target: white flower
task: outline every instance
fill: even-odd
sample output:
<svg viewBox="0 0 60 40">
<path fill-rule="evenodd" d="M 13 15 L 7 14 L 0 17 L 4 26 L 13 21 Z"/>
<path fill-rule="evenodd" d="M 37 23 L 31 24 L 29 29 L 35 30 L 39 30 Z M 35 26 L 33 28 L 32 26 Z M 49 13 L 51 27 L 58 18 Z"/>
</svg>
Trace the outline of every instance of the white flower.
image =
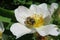
<svg viewBox="0 0 60 40">
<path fill-rule="evenodd" d="M 3 23 L 1 21 L 0 24 L 0 40 L 2 37 L 2 35 L 4 31 Z"/>
<path fill-rule="evenodd" d="M 48 8 L 46 3 L 45 3 L 38 5 L 33 5 L 35 4 L 31 5 L 31 7 L 29 9 L 23 6 L 20 6 L 16 9 L 15 9 L 14 13 L 15 11 L 15 16 L 17 20 L 19 23 L 15 23 L 11 26 L 10 30 L 13 34 L 14 36 L 15 34 L 16 38 L 18 38 L 26 34 L 31 33 L 37 32 L 42 36 L 50 35 L 57 36 L 59 33 L 56 28 L 56 25 L 52 24 L 49 24 L 50 22 L 51 17 L 54 11 L 53 10 L 55 10 L 58 8 L 58 4 L 54 3 L 53 2 L 50 8 Z M 53 9 L 51 12 L 51 8 L 53 8 Z"/>
</svg>

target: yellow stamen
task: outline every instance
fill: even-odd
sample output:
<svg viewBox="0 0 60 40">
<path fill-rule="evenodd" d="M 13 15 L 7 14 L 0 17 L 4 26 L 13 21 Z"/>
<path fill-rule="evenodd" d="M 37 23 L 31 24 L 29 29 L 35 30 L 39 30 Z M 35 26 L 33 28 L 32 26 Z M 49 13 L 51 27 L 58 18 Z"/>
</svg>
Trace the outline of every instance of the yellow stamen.
<svg viewBox="0 0 60 40">
<path fill-rule="evenodd" d="M 28 20 L 25 21 L 25 23 L 28 27 L 32 27 L 36 28 L 40 27 L 44 24 L 44 20 L 42 15 L 39 15 L 36 14 L 32 15 L 26 19 Z"/>
<path fill-rule="evenodd" d="M 35 23 L 34 23 L 33 27 L 39 27 L 43 25 L 44 24 L 44 20 L 42 15 L 35 15 L 37 14 L 30 16 L 35 19 Z"/>
</svg>

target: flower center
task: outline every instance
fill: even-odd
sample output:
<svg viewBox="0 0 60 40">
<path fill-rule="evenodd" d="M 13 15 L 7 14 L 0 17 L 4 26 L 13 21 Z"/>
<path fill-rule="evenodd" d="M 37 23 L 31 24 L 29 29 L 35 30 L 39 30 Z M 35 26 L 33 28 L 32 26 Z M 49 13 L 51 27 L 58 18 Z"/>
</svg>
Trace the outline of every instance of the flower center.
<svg viewBox="0 0 60 40">
<path fill-rule="evenodd" d="M 42 16 L 43 15 L 39 15 L 35 14 L 29 17 L 27 17 L 25 22 L 26 26 L 31 27 L 29 28 L 34 27 L 36 28 L 42 26 L 44 24 L 44 20 Z"/>
</svg>

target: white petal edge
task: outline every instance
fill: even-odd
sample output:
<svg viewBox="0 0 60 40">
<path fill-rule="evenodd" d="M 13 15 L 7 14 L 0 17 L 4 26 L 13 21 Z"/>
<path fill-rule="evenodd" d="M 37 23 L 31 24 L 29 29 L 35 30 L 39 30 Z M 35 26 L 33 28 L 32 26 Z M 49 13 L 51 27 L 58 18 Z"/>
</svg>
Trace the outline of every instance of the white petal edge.
<svg viewBox="0 0 60 40">
<path fill-rule="evenodd" d="M 58 4 L 56 3 L 52 3 L 49 9 L 49 10 L 51 14 L 51 16 L 58 7 Z"/>
<path fill-rule="evenodd" d="M 51 16 L 46 3 L 43 3 L 39 5 L 32 4 L 30 7 L 30 11 L 31 10 L 35 13 L 39 15 L 39 14 L 43 15 L 43 17 L 46 23 L 44 24 L 49 24 L 50 22 Z"/>
<path fill-rule="evenodd" d="M 38 28 L 36 28 L 36 31 L 41 35 L 39 36 L 44 36 L 48 35 L 47 30 L 46 32 L 47 28 L 44 27 L 46 26 L 42 26 Z"/>
<path fill-rule="evenodd" d="M 52 35 L 53 36 L 58 36 L 59 34 L 59 33 L 56 28 L 56 25 L 51 24 L 49 25 L 43 26 L 39 28 L 36 28 L 36 31 L 42 36 Z"/>
<path fill-rule="evenodd" d="M 46 26 L 47 25 L 50 24 L 52 17 L 51 19 L 51 15 L 48 15 L 48 16 L 44 18 L 44 22 Z"/>
<path fill-rule="evenodd" d="M 48 7 L 46 3 L 43 3 L 37 6 L 40 8 L 41 14 L 42 14 L 44 18 L 48 16 L 49 14 L 50 16 L 50 12 L 48 11 Z"/>
<path fill-rule="evenodd" d="M 48 15 L 48 16 L 44 18 L 45 22 L 45 24 L 49 24 L 51 20 L 51 18 L 54 12 L 58 7 L 58 4 L 56 3 L 52 3 L 49 9 L 48 9 L 50 13 L 50 15 Z"/>
<path fill-rule="evenodd" d="M 56 25 L 51 25 L 50 28 L 52 26 L 51 30 L 49 32 L 50 35 L 57 36 L 59 35 L 59 33 L 58 29 Z"/>
<path fill-rule="evenodd" d="M 31 30 L 26 27 L 25 26 L 20 24 L 21 23 L 15 23 L 11 26 L 10 30 L 12 33 L 12 34 L 16 36 L 16 39 L 22 36 L 31 32 Z"/>
<path fill-rule="evenodd" d="M 49 15 L 50 15 L 49 11 L 48 10 L 47 4 L 45 3 L 43 3 L 39 5 L 32 4 L 30 7 L 30 11 L 31 9 L 35 14 L 42 15 L 43 15 L 43 19 L 44 18 Z"/>
<path fill-rule="evenodd" d="M 24 22 L 26 18 L 27 17 L 33 14 L 29 9 L 23 6 L 19 6 L 18 8 L 14 10 L 16 19 L 17 19 L 17 21 L 23 24 L 24 24 Z"/>
<path fill-rule="evenodd" d="M 32 4 L 29 9 L 34 13 L 37 13 L 37 6 L 39 5 Z"/>
<path fill-rule="evenodd" d="M 4 26 L 2 22 L 0 22 L 0 31 L 3 32 L 4 32 Z"/>
</svg>

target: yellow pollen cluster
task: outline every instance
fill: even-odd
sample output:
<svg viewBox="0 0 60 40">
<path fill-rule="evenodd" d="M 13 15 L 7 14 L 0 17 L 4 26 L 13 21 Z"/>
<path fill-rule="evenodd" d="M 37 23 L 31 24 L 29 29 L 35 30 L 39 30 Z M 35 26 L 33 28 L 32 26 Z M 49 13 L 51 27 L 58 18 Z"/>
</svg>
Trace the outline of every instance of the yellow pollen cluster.
<svg viewBox="0 0 60 40">
<path fill-rule="evenodd" d="M 26 26 L 30 27 L 29 28 L 33 27 L 36 28 L 40 27 L 44 24 L 44 20 L 42 15 L 41 15 L 33 14 L 35 15 L 31 15 L 29 18 L 28 16 L 25 22 Z"/>
<path fill-rule="evenodd" d="M 34 23 L 33 27 L 39 27 L 43 25 L 44 24 L 44 20 L 42 16 L 43 15 L 35 15 L 37 14 L 30 16 L 35 19 L 35 23 Z"/>
</svg>

